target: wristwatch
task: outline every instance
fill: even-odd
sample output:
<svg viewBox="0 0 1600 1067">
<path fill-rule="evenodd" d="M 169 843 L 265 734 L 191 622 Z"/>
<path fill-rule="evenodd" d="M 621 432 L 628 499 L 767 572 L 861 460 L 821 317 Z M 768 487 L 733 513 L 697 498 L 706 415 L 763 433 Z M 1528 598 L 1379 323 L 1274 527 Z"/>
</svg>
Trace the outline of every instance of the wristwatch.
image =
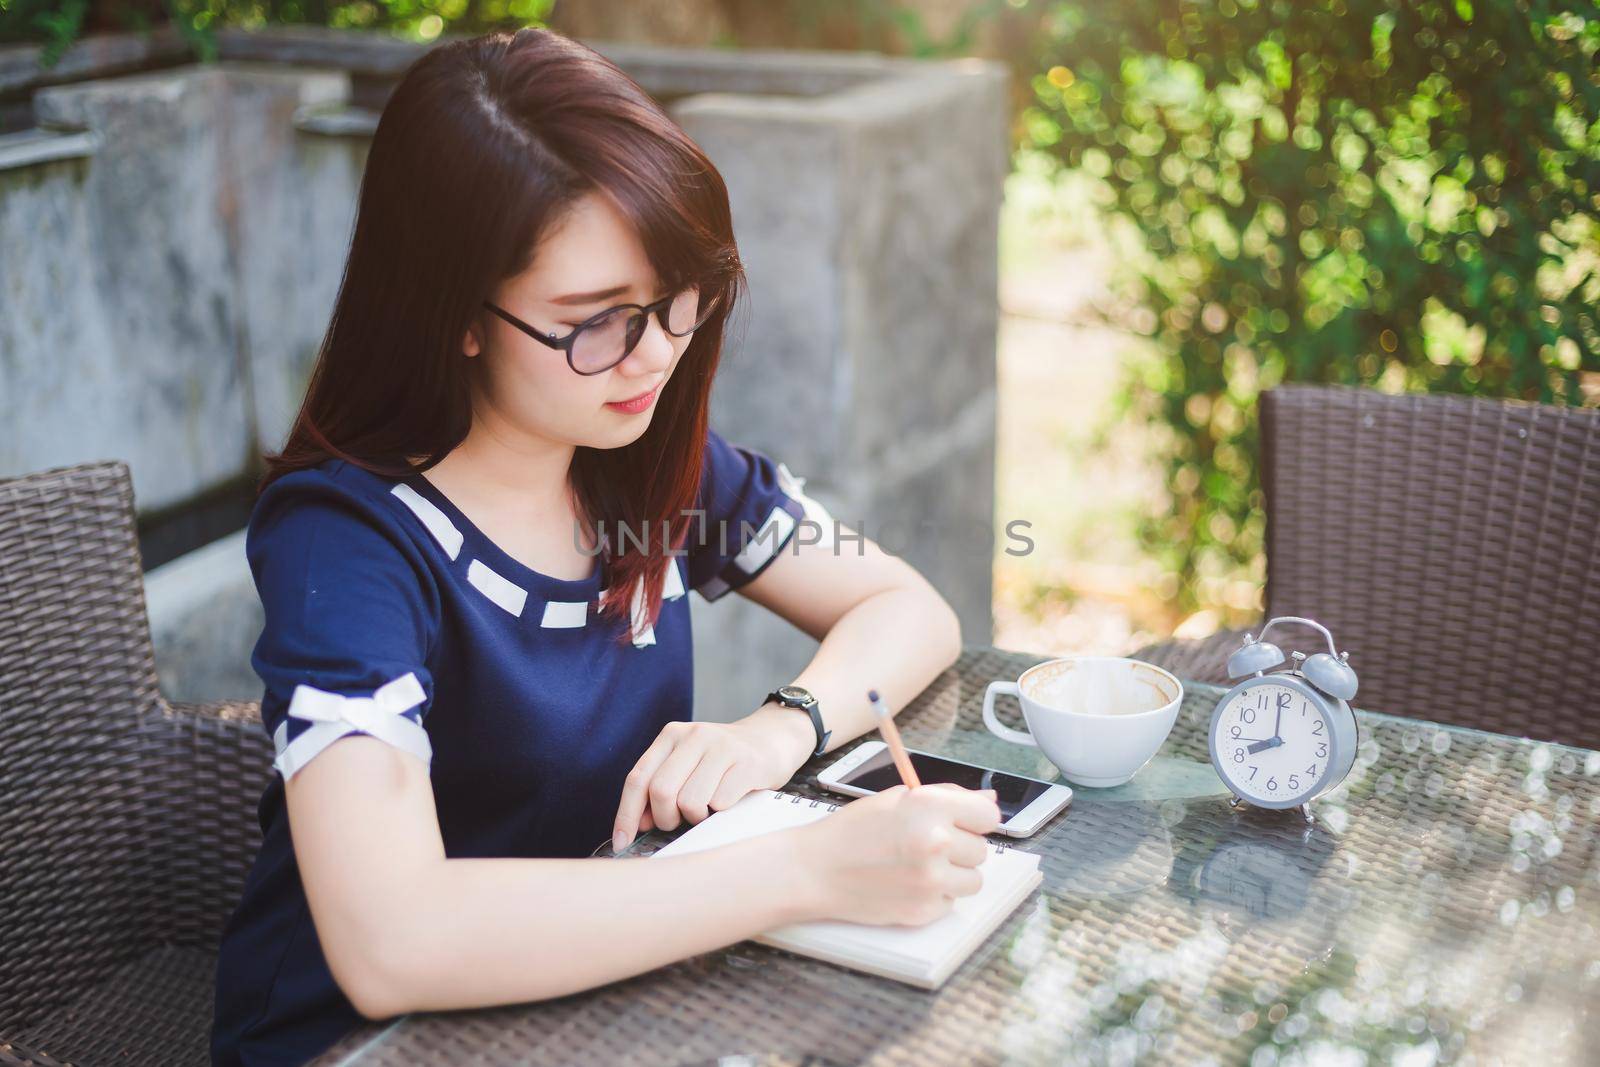
<svg viewBox="0 0 1600 1067">
<path fill-rule="evenodd" d="M 832 732 L 824 729 L 820 713 L 820 706 L 816 698 L 809 690 L 797 685 L 783 685 L 768 694 L 763 703 L 776 702 L 784 706 L 803 710 L 808 713 L 818 740 L 817 746 L 812 755 L 822 755 Z"/>
</svg>

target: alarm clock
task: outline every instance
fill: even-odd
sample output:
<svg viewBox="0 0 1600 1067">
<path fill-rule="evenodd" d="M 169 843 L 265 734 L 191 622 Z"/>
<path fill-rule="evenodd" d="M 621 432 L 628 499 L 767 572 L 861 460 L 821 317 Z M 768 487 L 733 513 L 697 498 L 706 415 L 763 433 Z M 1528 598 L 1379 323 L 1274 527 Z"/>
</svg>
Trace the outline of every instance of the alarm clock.
<svg viewBox="0 0 1600 1067">
<path fill-rule="evenodd" d="M 1224 694 L 1212 714 L 1208 736 L 1211 759 L 1218 774 L 1234 795 L 1233 805 L 1247 804 L 1270 809 L 1300 808 L 1309 821 L 1308 803 L 1340 784 L 1352 767 L 1357 745 L 1357 722 L 1348 702 L 1357 691 L 1357 678 L 1346 653 L 1336 652 L 1331 632 L 1313 620 L 1284 615 L 1269 620 L 1258 635 L 1246 634 L 1241 646 L 1230 655 L 1227 666 L 1230 679 L 1244 679 Z M 1284 653 L 1264 637 L 1278 623 L 1300 623 L 1316 629 L 1326 638 L 1328 650 L 1309 656 L 1294 651 L 1295 668 L 1267 674 L 1285 661 Z"/>
</svg>

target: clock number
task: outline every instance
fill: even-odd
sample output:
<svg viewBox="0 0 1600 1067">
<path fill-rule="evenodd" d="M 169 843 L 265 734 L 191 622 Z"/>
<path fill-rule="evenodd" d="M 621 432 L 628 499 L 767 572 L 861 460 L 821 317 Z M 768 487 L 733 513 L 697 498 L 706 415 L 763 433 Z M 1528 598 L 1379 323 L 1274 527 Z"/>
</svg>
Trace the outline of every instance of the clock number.
<svg viewBox="0 0 1600 1067">
<path fill-rule="evenodd" d="M 1233 759 L 1235 763 L 1243 763 L 1245 759 L 1245 748 L 1235 748 Z"/>
<path fill-rule="evenodd" d="M 1276 791 L 1277 785 L 1275 777 L 1270 777 L 1265 784 L 1267 789 L 1270 791 Z"/>
<path fill-rule="evenodd" d="M 1317 736 L 1321 736 L 1323 731 L 1323 720 L 1319 718 L 1314 724 L 1312 734 Z"/>
<path fill-rule="evenodd" d="M 1316 765 L 1314 764 L 1307 767 L 1306 773 L 1308 776 L 1314 779 L 1317 773 Z"/>
<path fill-rule="evenodd" d="M 1253 780 L 1255 776 L 1259 769 L 1257 766 L 1252 765 L 1249 769 L 1250 771 L 1249 780 Z"/>
<path fill-rule="evenodd" d="M 1298 775 L 1291 774 L 1288 779 L 1288 786 L 1291 792 L 1298 792 L 1299 788 L 1298 779 Z"/>
<path fill-rule="evenodd" d="M 1240 709 L 1240 720 L 1245 723 L 1254 723 L 1256 718 L 1255 709 L 1246 707 Z"/>
<path fill-rule="evenodd" d="M 1316 757 L 1321 758 L 1326 757 L 1327 753 L 1327 745 L 1325 741 L 1316 745 Z"/>
<path fill-rule="evenodd" d="M 1236 725 L 1230 728 L 1231 737 L 1238 740 L 1242 735 L 1242 728 Z"/>
</svg>

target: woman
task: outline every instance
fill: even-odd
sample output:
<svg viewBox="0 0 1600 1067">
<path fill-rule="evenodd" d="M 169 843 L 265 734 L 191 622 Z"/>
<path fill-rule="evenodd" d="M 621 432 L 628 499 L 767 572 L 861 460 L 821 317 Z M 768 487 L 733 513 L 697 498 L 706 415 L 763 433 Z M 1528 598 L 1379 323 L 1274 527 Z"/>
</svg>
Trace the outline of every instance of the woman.
<svg viewBox="0 0 1600 1067">
<path fill-rule="evenodd" d="M 346 273 L 309 392 L 283 452 L 273 458 L 248 529 L 248 554 L 267 617 L 253 660 L 266 685 L 261 714 L 279 755 L 258 811 L 265 839 L 220 949 L 213 1048 L 217 1063 L 303 1063 L 364 1018 L 539 999 L 591 988 L 805 918 L 924 923 L 979 887 L 984 834 L 999 825 L 995 796 L 946 786 L 898 789 L 850 804 L 817 824 L 704 852 L 643 862 L 589 858 L 608 837 L 620 849 L 640 831 L 695 823 L 757 788 L 781 788 L 814 752 L 835 749 L 872 728 L 868 686 L 900 708 L 957 656 L 960 635 L 952 610 L 912 568 L 863 539 L 833 552 L 831 520 L 770 457 L 730 444 L 706 426 L 709 393 L 741 275 L 724 184 L 706 157 L 639 87 L 596 53 L 551 32 L 525 30 L 446 44 L 420 57 L 394 90 L 371 144 Z M 814 709 L 773 699 L 734 724 L 692 722 L 688 590 L 712 601 L 735 589 L 822 641 L 795 684 L 816 698 Z M 805 520 L 826 524 L 822 537 L 796 537 Z"/>
</svg>

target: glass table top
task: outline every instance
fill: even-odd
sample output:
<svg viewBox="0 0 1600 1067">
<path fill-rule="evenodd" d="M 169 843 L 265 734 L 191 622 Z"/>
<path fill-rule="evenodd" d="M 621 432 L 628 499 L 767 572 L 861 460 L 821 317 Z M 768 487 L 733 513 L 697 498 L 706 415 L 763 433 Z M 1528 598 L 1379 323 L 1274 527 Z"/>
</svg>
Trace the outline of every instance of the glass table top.
<svg viewBox="0 0 1600 1067">
<path fill-rule="evenodd" d="M 746 942 L 559 1000 L 477 1011 L 409 1016 L 354 1032 L 319 1062 L 390 1063 L 484 1061 L 686 1064 L 1016 1063 L 1582 1063 L 1600 1046 L 1600 753 L 1362 711 L 1356 764 L 1343 784 L 1313 804 L 1310 824 L 1297 812 L 1236 811 L 1210 763 L 1204 734 L 1220 688 L 1187 682 L 1179 720 L 1161 753 L 1127 785 L 1105 790 L 1077 788 L 1071 805 L 1031 838 L 1003 841 L 1040 856 L 1044 883 L 939 990 L 925 991 Z M 971 647 L 896 719 L 908 746 L 1049 781 L 1060 777 L 1046 756 L 989 735 L 980 720 L 983 689 L 1044 657 Z M 854 746 L 809 761 L 787 789 L 818 797 L 815 775 Z M 676 835 L 654 831 L 639 838 L 623 855 L 648 855 Z M 1002 717 L 1018 721 L 1014 702 L 1002 702 Z"/>
</svg>

